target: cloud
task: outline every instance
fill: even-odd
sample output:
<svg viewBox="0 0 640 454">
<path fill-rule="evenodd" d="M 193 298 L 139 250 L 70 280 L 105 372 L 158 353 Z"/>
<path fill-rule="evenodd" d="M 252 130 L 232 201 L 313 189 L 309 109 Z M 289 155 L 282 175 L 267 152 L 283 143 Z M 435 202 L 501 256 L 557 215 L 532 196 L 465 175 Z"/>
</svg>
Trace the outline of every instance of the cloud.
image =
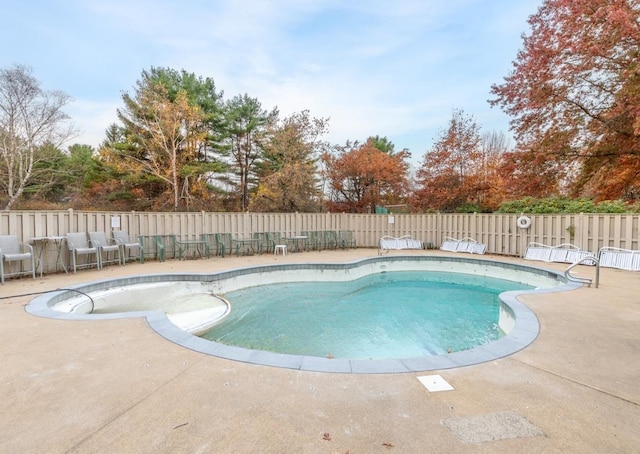
<svg viewBox="0 0 640 454">
<path fill-rule="evenodd" d="M 78 131 L 78 135 L 71 140 L 67 145 L 72 145 L 76 143 L 92 146 L 96 151 L 105 138 L 105 131 L 111 123 L 117 123 L 117 109 L 122 107 L 121 103 L 116 101 L 98 102 L 88 99 L 81 99 L 74 101 L 68 105 L 65 111 L 72 119 L 75 126 Z"/>
<path fill-rule="evenodd" d="M 16 62 L 34 66 L 34 72 L 47 89 L 61 89 L 78 100 L 67 109 L 83 132 L 77 139 L 96 147 L 104 138 L 104 130 L 116 120 L 115 110 L 121 106 L 121 92 L 131 92 L 142 71 L 153 66 L 183 69 L 198 76 L 214 78 L 217 90 L 224 90 L 225 100 L 244 93 L 259 100 L 266 109 L 277 106 L 284 116 L 307 109 L 313 117 L 331 117 L 329 141 L 342 144 L 347 140 L 364 140 L 371 135 L 387 136 L 399 148 L 410 148 L 416 157 L 427 150 L 440 129 L 446 126 L 454 107 L 474 115 L 483 128 L 507 130 L 508 118 L 488 105 L 490 84 L 502 81 L 520 45 L 520 34 L 526 31 L 526 17 L 534 12 L 539 0 L 510 1 L 450 0 L 446 2 L 359 0 L 346 2 L 339 0 L 198 0 L 183 3 L 167 0 L 95 0 L 91 2 L 76 0 L 60 4 L 44 2 L 36 9 L 20 4 L 9 11 L 0 34 L 0 41 L 12 42 L 12 36 L 22 36 L 0 56 L 0 67 Z"/>
</svg>

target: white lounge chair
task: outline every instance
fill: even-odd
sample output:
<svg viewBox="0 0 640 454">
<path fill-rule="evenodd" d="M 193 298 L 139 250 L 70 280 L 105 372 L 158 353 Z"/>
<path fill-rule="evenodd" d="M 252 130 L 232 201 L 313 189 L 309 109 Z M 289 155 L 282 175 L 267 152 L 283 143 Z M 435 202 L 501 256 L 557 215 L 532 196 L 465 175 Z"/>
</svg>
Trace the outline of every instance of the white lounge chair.
<svg viewBox="0 0 640 454">
<path fill-rule="evenodd" d="M 582 250 L 576 246 L 569 243 L 564 243 L 557 246 L 551 246 L 533 242 L 527 246 L 524 257 L 526 260 L 537 260 L 558 263 L 575 263 L 587 257 L 595 257 L 595 254 L 591 252 Z M 584 265 L 595 265 L 594 261 L 590 262 L 583 262 Z"/>
<path fill-rule="evenodd" d="M 413 239 L 409 234 L 404 236 L 400 237 L 383 236 L 379 241 L 379 254 L 385 253 L 391 250 L 416 249 L 423 249 L 424 247 L 422 241 Z"/>
<path fill-rule="evenodd" d="M 534 260 L 545 261 L 550 262 L 552 247 L 539 243 L 531 242 L 533 243 L 529 243 L 525 252 L 524 259 L 529 260 Z"/>
<path fill-rule="evenodd" d="M 633 250 L 610 247 L 604 247 L 600 249 L 598 256 L 599 258 L 600 266 L 615 268 L 632 271 L 640 271 L 640 250 Z"/>
<path fill-rule="evenodd" d="M 458 248 L 459 240 L 452 238 L 448 237 L 447 236 L 441 245 L 440 249 L 444 251 L 453 252 L 457 252 Z"/>
<path fill-rule="evenodd" d="M 465 252 L 475 254 L 485 254 L 487 248 L 487 244 L 480 243 L 473 239 L 468 237 L 461 240 L 449 237 L 446 237 L 441 246 L 440 249 L 444 251 L 453 252 Z"/>
</svg>

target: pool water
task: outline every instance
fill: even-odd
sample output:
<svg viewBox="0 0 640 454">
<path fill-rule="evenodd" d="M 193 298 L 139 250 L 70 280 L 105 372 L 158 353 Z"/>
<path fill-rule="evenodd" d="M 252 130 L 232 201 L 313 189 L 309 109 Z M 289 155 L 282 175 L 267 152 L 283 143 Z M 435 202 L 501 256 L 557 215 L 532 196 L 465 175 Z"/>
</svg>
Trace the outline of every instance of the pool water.
<svg viewBox="0 0 640 454">
<path fill-rule="evenodd" d="M 498 339 L 504 335 L 498 325 L 500 306 L 498 294 L 504 291 L 529 289 L 533 287 L 511 281 L 459 273 L 413 272 L 377 273 L 350 282 L 317 282 L 283 283 L 250 287 L 228 293 L 224 296 L 231 304 L 231 313 L 224 322 L 205 333 L 202 337 L 219 343 L 272 352 L 347 359 L 374 359 L 405 358 L 436 355 L 464 350 Z"/>
</svg>

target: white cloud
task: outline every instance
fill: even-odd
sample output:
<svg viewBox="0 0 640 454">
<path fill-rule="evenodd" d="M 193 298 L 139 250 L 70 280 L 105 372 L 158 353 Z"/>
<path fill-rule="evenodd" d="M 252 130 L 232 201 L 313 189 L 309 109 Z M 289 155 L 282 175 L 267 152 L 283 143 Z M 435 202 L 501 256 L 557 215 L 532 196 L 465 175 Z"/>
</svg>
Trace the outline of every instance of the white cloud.
<svg viewBox="0 0 640 454">
<path fill-rule="evenodd" d="M 97 102 L 86 99 L 82 100 L 76 100 L 68 105 L 65 111 L 72 119 L 79 134 L 71 140 L 67 145 L 68 146 L 76 143 L 91 146 L 97 151 L 98 147 L 105 139 L 105 131 L 111 123 L 117 123 L 117 109 L 122 107 L 121 103 L 113 101 L 103 102 Z"/>
<path fill-rule="evenodd" d="M 34 66 L 34 72 L 46 88 L 63 90 L 78 100 L 67 110 L 83 133 L 77 140 L 95 146 L 104 139 L 104 130 L 116 120 L 115 110 L 121 106 L 121 91 L 131 91 L 142 70 L 155 66 L 181 69 L 214 79 L 217 89 L 224 91 L 226 100 L 243 93 L 258 99 L 267 110 L 277 105 L 283 116 L 306 109 L 315 117 L 331 117 L 329 140 L 338 144 L 348 140 L 363 140 L 370 135 L 387 135 L 398 148 L 410 148 L 416 159 L 430 146 L 439 129 L 445 127 L 454 107 L 474 115 L 483 128 L 506 131 L 508 119 L 499 110 L 488 107 L 489 85 L 502 81 L 520 45 L 520 35 L 527 30 L 526 18 L 542 0 L 511 1 L 453 0 L 427 3 L 422 0 L 357 0 L 346 2 L 339 0 L 221 0 L 182 2 L 163 0 L 78 0 L 61 5 L 44 3 L 37 9 L 16 5 L 0 31 L 0 41 L 11 42 L 14 35 L 25 38 L 0 56 L 0 68 L 16 62 Z"/>
</svg>

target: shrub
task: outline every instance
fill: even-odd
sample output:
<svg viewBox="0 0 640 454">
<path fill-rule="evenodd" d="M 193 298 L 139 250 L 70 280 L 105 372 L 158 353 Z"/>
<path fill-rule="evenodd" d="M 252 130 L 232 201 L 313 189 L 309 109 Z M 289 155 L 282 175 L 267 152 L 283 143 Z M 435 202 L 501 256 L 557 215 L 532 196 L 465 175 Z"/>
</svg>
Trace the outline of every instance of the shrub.
<svg viewBox="0 0 640 454">
<path fill-rule="evenodd" d="M 592 200 L 587 198 L 581 198 L 573 199 L 562 197 L 550 197 L 542 199 L 538 199 L 531 197 L 526 197 L 522 199 L 504 202 L 498 208 L 497 212 L 502 213 L 522 213 L 537 214 L 560 213 L 635 213 L 640 212 L 640 203 L 633 204 L 629 204 L 622 200 L 609 200 L 596 203 Z"/>
</svg>

